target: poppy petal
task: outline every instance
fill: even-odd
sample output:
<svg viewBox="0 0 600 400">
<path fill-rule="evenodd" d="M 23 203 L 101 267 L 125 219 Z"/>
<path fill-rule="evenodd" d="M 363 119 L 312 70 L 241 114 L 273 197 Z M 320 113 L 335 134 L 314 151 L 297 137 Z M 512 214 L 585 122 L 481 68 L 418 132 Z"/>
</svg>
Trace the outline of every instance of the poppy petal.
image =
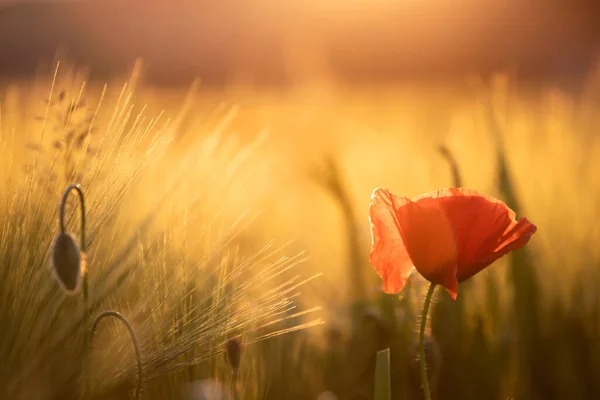
<svg viewBox="0 0 600 400">
<path fill-rule="evenodd" d="M 461 282 L 473 276 L 499 258 L 511 251 L 524 246 L 537 228 L 525 219 L 517 221 L 515 213 L 503 202 L 490 196 L 484 195 L 473 190 L 458 188 L 441 190 L 420 196 L 412 201 L 420 202 L 424 199 L 433 198 L 439 199 L 440 205 L 450 220 L 456 234 L 458 253 L 458 280 Z"/>
<path fill-rule="evenodd" d="M 396 210 L 401 227 L 400 232 L 407 250 L 418 272 L 431 282 L 442 285 L 449 291 L 453 298 L 456 298 L 458 290 L 457 269 L 457 249 L 455 235 L 451 223 L 440 206 L 438 199 L 427 198 L 417 202 L 409 202 Z"/>
<path fill-rule="evenodd" d="M 527 218 L 523 218 L 512 223 L 509 230 L 504 234 L 498 246 L 494 250 L 495 252 L 502 251 L 507 248 L 510 250 L 516 249 L 524 246 L 529 240 L 532 235 L 537 231 L 537 227 L 528 221 Z"/>
<path fill-rule="evenodd" d="M 463 281 L 470 278 L 474 275 L 511 251 L 516 250 L 526 245 L 531 237 L 537 230 L 536 226 L 531 224 L 525 217 L 511 225 L 512 226 L 507 233 L 502 236 L 498 241 L 496 248 L 491 250 L 489 249 L 480 256 L 480 260 L 462 269 L 459 275 L 459 281 Z"/>
<path fill-rule="evenodd" d="M 410 275 L 414 269 L 414 265 L 405 246 L 400 232 L 401 228 L 396 215 L 396 209 L 407 203 L 411 199 L 396 196 L 384 189 L 378 188 L 372 193 L 369 213 L 369 217 L 371 226 L 372 242 L 370 261 L 374 268 L 381 277 L 383 282 L 383 290 L 389 294 L 399 293 L 404 287 Z"/>
<path fill-rule="evenodd" d="M 396 196 L 384 189 L 376 189 L 373 193 L 370 208 L 370 218 L 372 230 L 373 242 L 370 258 L 371 263 L 383 279 L 384 289 L 387 293 L 396 293 L 402 290 L 414 266 L 424 277 L 432 282 L 443 285 L 455 299 L 458 289 L 457 272 L 456 243 L 451 225 L 437 201 L 428 201 L 417 204 L 406 198 Z"/>
</svg>

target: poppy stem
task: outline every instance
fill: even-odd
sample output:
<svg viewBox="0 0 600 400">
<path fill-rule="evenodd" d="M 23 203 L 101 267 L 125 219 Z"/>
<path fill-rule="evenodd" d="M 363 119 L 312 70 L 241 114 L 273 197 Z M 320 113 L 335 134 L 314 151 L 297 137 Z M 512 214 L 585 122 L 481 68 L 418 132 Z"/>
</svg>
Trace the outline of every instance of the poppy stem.
<svg viewBox="0 0 600 400">
<path fill-rule="evenodd" d="M 79 184 L 69 184 L 63 194 L 62 200 L 60 206 L 60 231 L 64 234 L 66 230 L 65 217 L 65 210 L 69 194 L 73 191 L 77 192 L 80 202 L 81 217 L 80 240 L 80 246 L 81 252 L 85 253 L 86 247 L 86 209 L 83 191 Z M 82 287 L 84 307 L 84 319 L 87 323 L 89 319 L 89 308 L 88 304 L 89 290 L 87 276 L 87 270 L 83 276 Z"/>
<path fill-rule="evenodd" d="M 238 372 L 237 370 L 233 370 L 230 386 L 231 386 L 231 396 L 233 400 L 239 400 L 239 398 L 237 390 Z"/>
<path fill-rule="evenodd" d="M 81 224 L 80 231 L 80 251 L 85 255 L 86 245 L 86 211 L 84 193 L 79 184 L 70 184 L 64 191 L 60 206 L 59 225 L 60 223 L 60 232 L 64 234 L 66 232 L 65 213 L 68 197 L 72 191 L 76 191 L 78 195 L 80 206 L 81 215 L 80 220 Z M 82 280 L 82 287 L 84 323 L 87 324 L 90 318 L 89 301 L 89 288 L 87 271 L 84 270 Z M 90 338 L 87 332 L 85 333 L 84 340 L 85 351 L 87 352 L 90 345 Z"/>
<path fill-rule="evenodd" d="M 128 319 L 118 312 L 110 310 L 101 313 L 94 319 L 90 331 L 90 340 L 93 339 L 97 326 L 102 319 L 108 317 L 113 317 L 117 319 L 128 329 L 132 342 L 135 351 L 135 355 L 137 363 L 137 383 L 135 391 L 134 399 L 138 400 L 140 397 L 143 380 L 143 367 L 140 348 L 138 339 L 134 329 Z"/>
<path fill-rule="evenodd" d="M 421 378 L 423 389 L 424 400 L 431 400 L 431 396 L 427 374 L 425 352 L 425 330 L 427 321 L 427 317 L 429 308 L 431 302 L 432 296 L 436 287 L 436 283 L 431 283 L 427 292 L 423 308 L 421 319 L 419 338 L 420 342 L 420 370 Z"/>
</svg>

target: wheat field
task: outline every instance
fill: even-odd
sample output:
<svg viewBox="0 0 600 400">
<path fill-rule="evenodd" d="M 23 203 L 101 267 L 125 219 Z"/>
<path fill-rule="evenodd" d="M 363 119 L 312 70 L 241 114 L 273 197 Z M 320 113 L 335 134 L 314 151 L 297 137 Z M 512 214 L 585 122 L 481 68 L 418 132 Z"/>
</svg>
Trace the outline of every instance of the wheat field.
<svg viewBox="0 0 600 400">
<path fill-rule="evenodd" d="M 410 84 L 358 89 L 321 81 L 282 91 L 237 86 L 219 90 L 194 82 L 185 90 L 160 88 L 144 83 L 142 68 L 108 83 L 87 80 L 86 74 L 65 63 L 29 81 L 7 81 L 0 84 L 0 212 L 2 223 L 0 233 L 0 399 L 133 399 L 137 368 L 128 332 L 115 321 L 100 322 L 89 355 L 84 344 L 88 327 L 81 296 L 65 294 L 53 276 L 50 260 L 62 193 L 68 184 L 78 183 L 84 191 L 87 213 L 86 252 L 90 316 L 112 309 L 129 319 L 139 342 L 143 368 L 143 399 L 192 399 L 189 384 L 208 379 L 224 384 L 228 396 L 246 399 L 313 399 L 330 390 L 340 399 L 371 399 L 376 350 L 391 348 L 392 399 L 421 398 L 415 364 L 417 316 L 424 292 L 424 279 L 414 276 L 401 296 L 384 295 L 379 278 L 367 260 L 371 242 L 367 209 L 373 188 L 382 187 L 409 196 L 457 184 L 500 197 L 540 229 L 528 246 L 466 282 L 456 303 L 439 294 L 431 316 L 431 373 L 435 399 L 590 399 L 600 395 L 600 354 L 599 251 L 600 154 L 597 77 L 592 73 L 579 100 L 548 86 L 538 99 L 517 92 L 511 74 L 499 73 L 488 84 L 471 77 L 458 84 Z M 230 389 L 232 373 L 223 354 L 226 340 L 238 337 L 243 348 L 238 379 Z M 76 238 L 80 233 L 76 195 L 71 196 L 66 207 L 67 228 Z"/>
</svg>

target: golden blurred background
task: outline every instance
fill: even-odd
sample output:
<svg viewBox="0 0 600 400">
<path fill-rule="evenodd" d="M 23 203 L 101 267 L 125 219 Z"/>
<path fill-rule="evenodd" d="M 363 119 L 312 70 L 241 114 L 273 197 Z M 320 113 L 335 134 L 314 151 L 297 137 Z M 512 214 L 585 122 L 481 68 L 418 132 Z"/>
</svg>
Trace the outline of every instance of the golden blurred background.
<svg viewBox="0 0 600 400">
<path fill-rule="evenodd" d="M 170 224 L 173 251 L 201 260 L 206 247 L 189 250 L 186 235 L 204 237 L 217 213 L 225 226 L 246 211 L 260 214 L 235 242 L 242 255 L 250 256 L 271 239 L 290 243 L 285 254 L 305 253 L 307 259 L 298 268 L 303 279 L 323 274 L 301 287 L 296 301 L 308 308 L 323 306 L 318 315 L 326 326 L 310 330 L 309 340 L 324 348 L 333 328 L 341 330 L 350 343 L 353 336 L 351 310 L 354 303 L 376 304 L 382 296 L 380 279 L 367 262 L 370 243 L 368 205 L 373 188 L 385 187 L 398 194 L 410 196 L 455 184 L 443 147 L 457 162 L 464 185 L 498 197 L 506 195 L 500 172 L 505 158 L 520 212 L 540 228 L 528 247 L 534 261 L 532 269 L 541 291 L 529 294 L 544 311 L 531 325 L 549 326 L 548 331 L 561 331 L 552 322 L 555 300 L 565 307 L 566 319 L 573 310 L 593 310 L 581 320 L 589 342 L 598 336 L 599 307 L 597 299 L 600 230 L 596 224 L 600 199 L 600 147 L 598 107 L 600 99 L 600 76 L 595 57 L 600 37 L 599 5 L 592 1 L 356 0 L 264 0 L 32 1 L 4 0 L 0 2 L 0 140 L 1 157 L 16 164 L 6 182 L 23 178 L 21 167 L 36 157 L 30 148 L 53 147 L 54 131 L 43 131 L 51 112 L 45 99 L 66 96 L 67 101 L 84 99 L 99 130 L 90 143 L 110 150 L 103 162 L 117 165 L 101 183 L 91 180 L 90 190 L 108 191 L 139 165 L 145 166 L 118 214 L 118 232 L 132 236 L 141 218 L 174 183 L 180 186 L 168 207 L 157 213 L 155 230 Z M 512 364 L 481 369 L 489 397 L 454 386 L 454 398 L 547 399 L 600 393 L 596 383 L 600 362 L 584 368 L 591 376 L 566 371 L 553 391 L 540 383 L 569 364 L 583 361 L 565 350 L 543 377 L 518 379 Z M 505 344 L 518 287 L 507 256 L 463 286 L 470 287 L 461 305 L 470 316 L 483 314 L 483 329 L 475 316 L 464 325 L 485 331 L 481 335 Z M 272 383 L 272 398 L 308 398 L 338 381 L 311 367 L 323 363 L 311 359 L 292 373 L 305 374 L 310 384 L 299 383 L 295 395 Z M 456 375 L 452 364 L 445 364 L 439 384 L 449 390 Z M 150 155 L 162 139 L 174 146 L 155 162 Z M 191 223 L 181 217 L 200 198 L 202 205 Z M 556 343 L 549 339 L 536 354 L 545 356 Z M 485 363 L 483 348 L 497 348 L 488 343 L 473 350 Z M 597 345 L 590 345 L 589 356 L 597 362 Z M 490 281 L 495 282 L 498 299 L 490 294 Z M 420 301 L 419 277 L 413 301 Z M 453 345 L 444 342 L 442 353 Z M 574 348 L 581 342 L 573 335 Z"/>
<path fill-rule="evenodd" d="M 206 84 L 221 86 L 230 82 L 269 85 L 291 84 L 310 78 L 333 78 L 342 82 L 372 84 L 411 79 L 430 80 L 434 79 L 455 80 L 467 73 L 488 74 L 496 69 L 513 68 L 526 80 L 573 79 L 580 77 L 590 66 L 600 32 L 597 22 L 599 6 L 592 0 L 519 1 L 515 0 L 483 2 L 474 0 L 440 1 L 392 0 L 315 1 L 223 0 L 103 0 L 4 0 L 0 18 L 0 74 L 31 75 L 42 61 L 50 62 L 59 47 L 78 65 L 90 65 L 95 75 L 125 73 L 137 57 L 145 59 L 147 78 L 160 85 L 188 85 L 194 77 L 201 77 Z"/>
</svg>

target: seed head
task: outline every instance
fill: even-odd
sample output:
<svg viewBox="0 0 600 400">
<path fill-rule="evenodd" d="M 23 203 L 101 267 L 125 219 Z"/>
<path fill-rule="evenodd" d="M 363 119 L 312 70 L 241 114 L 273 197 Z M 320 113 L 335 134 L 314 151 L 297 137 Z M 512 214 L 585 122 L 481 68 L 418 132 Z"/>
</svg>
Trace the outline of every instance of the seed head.
<svg viewBox="0 0 600 400">
<path fill-rule="evenodd" d="M 227 341 L 226 346 L 226 353 L 227 361 L 230 367 L 234 372 L 238 371 L 241 359 L 241 345 L 238 339 L 232 338 Z"/>
<path fill-rule="evenodd" d="M 85 258 L 75 240 L 71 235 L 64 233 L 60 233 L 56 238 L 53 246 L 52 257 L 52 263 L 54 274 L 56 278 L 64 290 L 69 294 L 75 294 L 78 292 L 83 272 L 85 268 Z"/>
</svg>

